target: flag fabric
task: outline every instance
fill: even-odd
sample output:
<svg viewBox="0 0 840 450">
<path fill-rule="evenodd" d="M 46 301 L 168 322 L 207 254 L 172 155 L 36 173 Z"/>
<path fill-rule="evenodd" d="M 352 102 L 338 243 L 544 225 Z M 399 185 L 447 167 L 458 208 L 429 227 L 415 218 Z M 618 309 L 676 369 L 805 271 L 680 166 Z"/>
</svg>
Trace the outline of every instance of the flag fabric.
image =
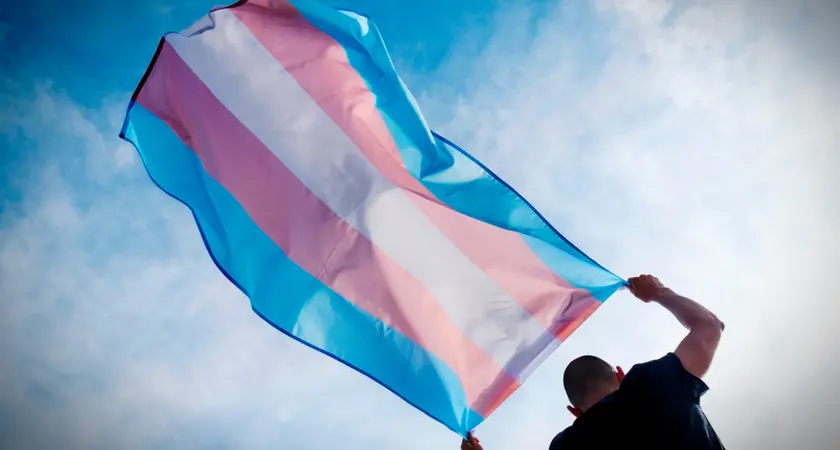
<svg viewBox="0 0 840 450">
<path fill-rule="evenodd" d="M 544 359 L 626 281 L 594 262 L 557 232 L 527 201 L 470 155 L 429 129 L 413 98 L 395 71 L 381 36 L 372 21 L 362 14 L 331 8 L 312 0 L 250 0 L 216 10 L 183 32 L 166 34 L 133 97 L 120 135 L 136 147 L 150 176 L 161 189 L 190 207 L 212 258 L 222 272 L 249 297 L 253 311 L 281 332 L 363 373 L 426 414 L 463 436 L 488 417 Z"/>
</svg>

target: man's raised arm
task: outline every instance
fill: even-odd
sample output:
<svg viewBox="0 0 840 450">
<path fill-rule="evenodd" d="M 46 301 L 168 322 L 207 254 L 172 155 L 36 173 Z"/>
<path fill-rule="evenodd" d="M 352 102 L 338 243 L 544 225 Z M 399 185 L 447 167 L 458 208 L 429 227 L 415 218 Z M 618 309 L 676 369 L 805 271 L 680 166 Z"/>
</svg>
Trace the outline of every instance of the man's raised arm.
<svg viewBox="0 0 840 450">
<path fill-rule="evenodd" d="M 714 314 L 699 304 L 685 297 L 679 295 L 665 286 L 656 278 L 650 275 L 642 275 L 628 280 L 630 291 L 642 301 L 658 303 L 671 312 L 689 332 L 676 349 L 674 353 L 680 360 L 684 368 L 698 378 L 702 378 L 708 370 L 713 359 L 720 340 L 724 325 Z"/>
</svg>

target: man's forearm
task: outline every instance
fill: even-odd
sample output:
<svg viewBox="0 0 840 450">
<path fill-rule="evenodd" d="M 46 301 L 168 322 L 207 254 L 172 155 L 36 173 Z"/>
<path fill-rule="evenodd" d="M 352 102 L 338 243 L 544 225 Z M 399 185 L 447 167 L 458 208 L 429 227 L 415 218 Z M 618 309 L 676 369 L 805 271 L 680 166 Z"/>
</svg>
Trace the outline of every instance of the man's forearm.
<svg viewBox="0 0 840 450">
<path fill-rule="evenodd" d="M 681 324 L 690 330 L 704 326 L 715 326 L 723 330 L 724 324 L 712 313 L 708 309 L 688 298 L 684 297 L 669 289 L 665 289 L 663 293 L 654 300 L 673 314 Z"/>
</svg>

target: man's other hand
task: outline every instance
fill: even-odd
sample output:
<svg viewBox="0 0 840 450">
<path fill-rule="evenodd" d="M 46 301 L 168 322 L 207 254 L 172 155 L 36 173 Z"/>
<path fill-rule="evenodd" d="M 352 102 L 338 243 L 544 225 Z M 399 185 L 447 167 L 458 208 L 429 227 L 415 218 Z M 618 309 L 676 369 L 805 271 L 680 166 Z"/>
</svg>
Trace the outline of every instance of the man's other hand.
<svg viewBox="0 0 840 450">
<path fill-rule="evenodd" d="M 479 440 L 470 432 L 468 435 L 466 440 L 462 440 L 461 450 L 483 450 L 483 448 L 480 444 Z"/>
</svg>

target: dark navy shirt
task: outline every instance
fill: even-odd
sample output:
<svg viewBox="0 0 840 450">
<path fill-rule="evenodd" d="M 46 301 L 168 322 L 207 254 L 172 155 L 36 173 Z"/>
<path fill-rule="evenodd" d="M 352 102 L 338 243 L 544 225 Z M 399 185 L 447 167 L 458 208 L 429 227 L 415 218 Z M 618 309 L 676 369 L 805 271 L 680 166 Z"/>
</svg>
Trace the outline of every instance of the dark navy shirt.
<svg viewBox="0 0 840 450">
<path fill-rule="evenodd" d="M 704 382 L 685 370 L 681 362 L 675 354 L 670 353 L 662 358 L 634 366 L 626 375 L 617 391 L 606 397 L 583 414 L 568 428 L 556 436 L 550 446 L 549 450 L 637 448 L 687 450 L 703 450 L 724 448 L 699 405 L 700 397 L 709 389 Z"/>
</svg>

